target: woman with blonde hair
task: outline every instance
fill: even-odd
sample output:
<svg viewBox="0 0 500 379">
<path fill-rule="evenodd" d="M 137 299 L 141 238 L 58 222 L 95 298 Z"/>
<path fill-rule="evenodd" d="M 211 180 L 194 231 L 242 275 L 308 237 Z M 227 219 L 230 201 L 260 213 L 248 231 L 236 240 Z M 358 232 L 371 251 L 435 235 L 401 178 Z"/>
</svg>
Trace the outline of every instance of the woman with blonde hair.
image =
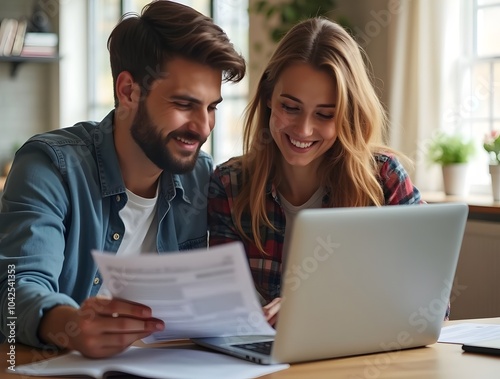
<svg viewBox="0 0 500 379">
<path fill-rule="evenodd" d="M 295 213 L 305 208 L 378 206 L 422 203 L 419 191 L 414 186 L 393 150 L 383 144 L 383 137 L 387 122 L 384 110 L 371 82 L 360 47 L 342 27 L 327 19 L 316 17 L 298 23 L 280 41 L 259 82 L 255 95 L 246 110 L 244 134 L 244 153 L 217 167 L 212 176 L 208 208 L 209 212 L 210 246 L 238 240 L 244 243 L 256 288 L 261 296 L 271 323 L 274 322 L 279 305 L 282 266 L 286 256 L 287 244 Z"/>
</svg>

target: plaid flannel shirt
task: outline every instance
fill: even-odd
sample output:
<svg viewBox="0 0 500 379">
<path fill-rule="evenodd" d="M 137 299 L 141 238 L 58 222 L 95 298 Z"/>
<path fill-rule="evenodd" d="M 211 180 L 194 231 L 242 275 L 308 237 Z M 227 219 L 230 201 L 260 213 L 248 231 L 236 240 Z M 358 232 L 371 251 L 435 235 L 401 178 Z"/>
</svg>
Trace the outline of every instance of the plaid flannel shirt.
<svg viewBox="0 0 500 379">
<path fill-rule="evenodd" d="M 264 249 L 267 255 L 263 255 L 254 244 L 243 238 L 236 228 L 235 220 L 232 211 L 234 199 L 238 196 L 242 185 L 242 178 L 241 167 L 234 165 L 228 165 L 227 162 L 218 166 L 212 175 L 208 208 L 209 230 L 209 242 L 211 246 L 240 240 L 244 245 L 256 289 L 264 299 L 266 303 L 279 296 L 281 291 L 282 255 L 285 226 L 285 214 L 278 197 L 276 188 L 268 181 L 266 188 L 267 199 L 266 204 L 267 215 L 270 221 L 276 228 L 276 231 L 266 226 L 261 227 L 261 236 Z M 398 160 L 394 156 L 376 153 L 375 158 L 379 165 L 379 181 L 384 193 L 384 205 L 419 204 L 424 203 L 417 188 L 413 185 L 406 171 Z M 248 213 L 242 216 L 242 227 L 248 236 L 252 237 L 251 220 Z M 328 192 L 323 198 L 323 207 L 328 207 L 329 196 Z"/>
</svg>

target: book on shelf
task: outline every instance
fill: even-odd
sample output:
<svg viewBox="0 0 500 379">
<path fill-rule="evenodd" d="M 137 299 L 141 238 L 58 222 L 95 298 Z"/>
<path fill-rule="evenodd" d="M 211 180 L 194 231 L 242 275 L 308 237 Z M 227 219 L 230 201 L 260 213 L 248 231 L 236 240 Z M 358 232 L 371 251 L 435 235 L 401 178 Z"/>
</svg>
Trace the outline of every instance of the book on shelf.
<svg viewBox="0 0 500 379">
<path fill-rule="evenodd" d="M 18 20 L 12 18 L 2 19 L 2 28 L 0 40 L 0 56 L 10 56 L 12 49 L 17 30 L 18 24 Z"/>
<path fill-rule="evenodd" d="M 0 44 L 3 38 L 4 33 L 7 22 L 7 18 L 5 18 L 0 20 Z"/>
<path fill-rule="evenodd" d="M 9 23 L 9 28 L 10 26 L 10 19 L 6 18 L 5 18 L 0 21 L 0 52 L 4 50 L 3 49 L 5 45 L 7 34 L 6 30 Z M 1 52 L 0 54 L 1 56 Z"/>
<path fill-rule="evenodd" d="M 58 41 L 58 37 L 56 33 L 38 32 L 25 32 L 24 43 L 19 55 L 22 57 L 50 57 L 57 56 L 58 48 L 57 50 Z"/>
<path fill-rule="evenodd" d="M 24 17 L 19 19 L 9 18 L 5 18 L 1 20 L 0 29 L 0 56 L 36 57 L 55 57 L 58 53 L 58 34 L 50 32 L 32 32 L 28 31 L 28 20 Z"/>
<path fill-rule="evenodd" d="M 24 57 L 52 57 L 57 55 L 57 48 L 52 46 L 28 46 L 24 45 L 22 49 L 19 55 L 19 56 Z"/>
<path fill-rule="evenodd" d="M 56 47 L 58 43 L 58 36 L 56 33 L 44 32 L 26 32 L 24 40 L 24 45 L 31 46 L 47 46 Z"/>
<path fill-rule="evenodd" d="M 18 21 L 18 25 L 15 37 L 12 48 L 11 55 L 14 56 L 19 56 L 22 50 L 24 43 L 25 34 L 27 30 L 28 21 L 25 19 L 21 19 Z"/>
</svg>

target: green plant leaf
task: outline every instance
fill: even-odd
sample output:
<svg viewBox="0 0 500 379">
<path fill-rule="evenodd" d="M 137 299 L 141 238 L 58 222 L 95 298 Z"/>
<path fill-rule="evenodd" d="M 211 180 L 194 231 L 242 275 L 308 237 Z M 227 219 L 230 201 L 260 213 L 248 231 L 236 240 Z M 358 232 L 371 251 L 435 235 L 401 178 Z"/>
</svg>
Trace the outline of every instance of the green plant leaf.
<svg viewBox="0 0 500 379">
<path fill-rule="evenodd" d="M 428 155 L 431 161 L 442 165 L 446 165 L 456 163 L 467 163 L 475 153 L 475 146 L 473 141 L 467 140 L 458 135 L 448 135 L 440 133 L 432 140 L 428 150 Z"/>
</svg>

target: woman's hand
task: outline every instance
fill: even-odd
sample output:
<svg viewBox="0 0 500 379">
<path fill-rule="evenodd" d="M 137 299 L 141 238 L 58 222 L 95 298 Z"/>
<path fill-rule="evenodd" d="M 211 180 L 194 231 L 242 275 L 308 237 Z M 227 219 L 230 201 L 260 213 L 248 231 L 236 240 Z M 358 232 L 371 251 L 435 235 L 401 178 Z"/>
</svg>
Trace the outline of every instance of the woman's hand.
<svg viewBox="0 0 500 379">
<path fill-rule="evenodd" d="M 280 309 L 281 299 L 280 297 L 274 299 L 269 303 L 263 307 L 263 311 L 267 321 L 272 326 L 273 326 L 277 323 L 278 313 Z"/>
</svg>

